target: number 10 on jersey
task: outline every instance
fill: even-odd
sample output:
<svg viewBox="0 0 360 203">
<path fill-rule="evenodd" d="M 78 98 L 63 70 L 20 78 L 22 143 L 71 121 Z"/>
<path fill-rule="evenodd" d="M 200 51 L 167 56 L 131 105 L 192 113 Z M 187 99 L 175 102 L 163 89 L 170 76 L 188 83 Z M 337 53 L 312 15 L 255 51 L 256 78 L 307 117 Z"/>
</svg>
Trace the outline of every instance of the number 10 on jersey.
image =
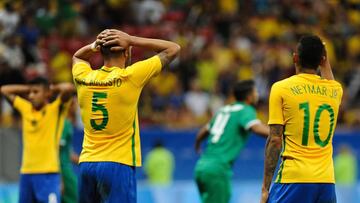
<svg viewBox="0 0 360 203">
<path fill-rule="evenodd" d="M 325 147 L 328 144 L 333 133 L 334 127 L 334 111 L 330 105 L 326 104 L 321 104 L 318 108 L 315 114 L 313 130 L 313 132 L 315 143 L 321 147 Z M 302 145 L 307 147 L 309 138 L 310 117 L 310 107 L 308 102 L 306 102 L 304 103 L 299 104 L 299 108 L 300 110 L 304 109 L 304 118 L 302 138 Z M 329 128 L 329 132 L 327 137 L 325 140 L 321 140 L 319 133 L 319 128 L 320 118 L 323 111 L 326 111 L 324 110 L 328 111 L 330 118 Z"/>
</svg>

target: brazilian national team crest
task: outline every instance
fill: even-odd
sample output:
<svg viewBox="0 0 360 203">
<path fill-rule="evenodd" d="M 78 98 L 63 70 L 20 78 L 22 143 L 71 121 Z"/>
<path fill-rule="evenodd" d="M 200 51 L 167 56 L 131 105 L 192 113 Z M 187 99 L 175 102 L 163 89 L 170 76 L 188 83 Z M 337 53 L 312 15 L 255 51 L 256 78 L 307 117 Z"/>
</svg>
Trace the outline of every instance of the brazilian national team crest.
<svg viewBox="0 0 360 203">
<path fill-rule="evenodd" d="M 31 124 L 32 126 L 36 126 L 37 125 L 37 121 L 35 120 L 31 120 Z"/>
</svg>

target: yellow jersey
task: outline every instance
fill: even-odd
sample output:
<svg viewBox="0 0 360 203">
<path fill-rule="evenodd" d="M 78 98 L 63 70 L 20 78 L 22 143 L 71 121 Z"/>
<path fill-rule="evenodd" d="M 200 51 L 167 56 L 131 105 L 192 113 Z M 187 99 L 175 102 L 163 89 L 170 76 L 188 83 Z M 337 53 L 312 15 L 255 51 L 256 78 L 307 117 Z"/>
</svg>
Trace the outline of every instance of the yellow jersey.
<svg viewBox="0 0 360 203">
<path fill-rule="evenodd" d="M 54 102 L 45 105 L 42 109 L 38 111 L 33 108 L 30 102 L 18 96 L 16 96 L 13 104 L 15 109 L 19 111 L 22 117 L 23 143 L 22 163 L 21 170 L 22 174 L 56 173 L 59 173 L 59 143 L 60 141 L 65 118 L 69 109 L 71 101 L 64 103 L 63 104 L 59 96 Z"/>
<path fill-rule="evenodd" d="M 82 121 L 84 125 L 84 135 L 83 148 L 80 157 L 80 162 L 115 162 L 133 166 L 141 166 L 141 155 L 138 116 L 137 108 L 140 95 L 143 87 L 150 79 L 161 71 L 162 65 L 159 56 L 154 56 L 149 59 L 137 62 L 132 65 L 125 68 L 113 67 L 103 67 L 93 71 L 87 62 L 78 62 L 73 65 L 73 77 L 77 91 L 81 114 Z"/>
<path fill-rule="evenodd" d="M 301 73 L 278 82 L 273 85 L 271 90 L 269 102 L 269 125 L 274 124 L 284 125 L 284 129 L 282 151 L 282 161 L 275 182 L 282 183 L 334 183 L 334 172 L 332 155 L 333 153 L 332 140 L 336 126 L 339 108 L 343 92 L 341 85 L 337 81 L 322 79 L 319 75 Z"/>
</svg>

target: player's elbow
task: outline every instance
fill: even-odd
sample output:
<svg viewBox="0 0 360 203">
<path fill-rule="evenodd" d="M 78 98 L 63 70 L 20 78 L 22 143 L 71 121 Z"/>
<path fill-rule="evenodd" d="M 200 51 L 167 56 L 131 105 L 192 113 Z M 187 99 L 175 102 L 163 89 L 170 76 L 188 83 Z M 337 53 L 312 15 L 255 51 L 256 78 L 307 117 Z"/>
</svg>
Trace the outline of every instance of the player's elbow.
<svg viewBox="0 0 360 203">
<path fill-rule="evenodd" d="M 73 84 L 69 83 L 65 83 L 63 86 L 63 91 L 66 92 L 72 93 L 75 92 L 75 88 Z"/>
<path fill-rule="evenodd" d="M 175 55 L 178 55 L 179 54 L 181 50 L 181 46 L 179 44 L 175 43 L 174 43 L 173 47 Z"/>
<path fill-rule="evenodd" d="M 72 61 L 73 65 L 80 60 L 81 60 L 80 57 L 77 56 L 77 53 L 75 53 L 72 58 Z"/>
<path fill-rule="evenodd" d="M 168 52 L 169 58 L 173 59 L 177 57 L 179 54 L 181 49 L 180 45 L 179 45 L 176 43 L 172 43 L 172 45 L 168 48 Z"/>
<path fill-rule="evenodd" d="M 9 90 L 8 90 L 7 86 L 2 86 L 1 88 L 0 86 L 0 91 L 2 95 L 8 95 L 9 94 Z"/>
</svg>

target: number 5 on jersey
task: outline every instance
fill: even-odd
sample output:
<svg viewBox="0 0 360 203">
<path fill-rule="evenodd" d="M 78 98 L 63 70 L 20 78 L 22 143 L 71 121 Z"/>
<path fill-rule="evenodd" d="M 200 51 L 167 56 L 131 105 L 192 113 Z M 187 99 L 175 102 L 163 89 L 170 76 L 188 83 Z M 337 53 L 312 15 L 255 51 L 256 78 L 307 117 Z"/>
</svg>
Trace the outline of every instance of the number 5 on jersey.
<svg viewBox="0 0 360 203">
<path fill-rule="evenodd" d="M 94 113 L 98 111 L 100 111 L 102 114 L 102 119 L 101 123 L 98 124 L 98 120 L 100 119 L 91 119 L 90 121 L 91 125 L 94 130 L 103 130 L 106 126 L 108 122 L 108 111 L 104 105 L 103 104 L 99 104 L 99 99 L 105 99 L 107 98 L 107 94 L 103 92 L 94 92 L 92 100 L 92 112 Z"/>
</svg>

